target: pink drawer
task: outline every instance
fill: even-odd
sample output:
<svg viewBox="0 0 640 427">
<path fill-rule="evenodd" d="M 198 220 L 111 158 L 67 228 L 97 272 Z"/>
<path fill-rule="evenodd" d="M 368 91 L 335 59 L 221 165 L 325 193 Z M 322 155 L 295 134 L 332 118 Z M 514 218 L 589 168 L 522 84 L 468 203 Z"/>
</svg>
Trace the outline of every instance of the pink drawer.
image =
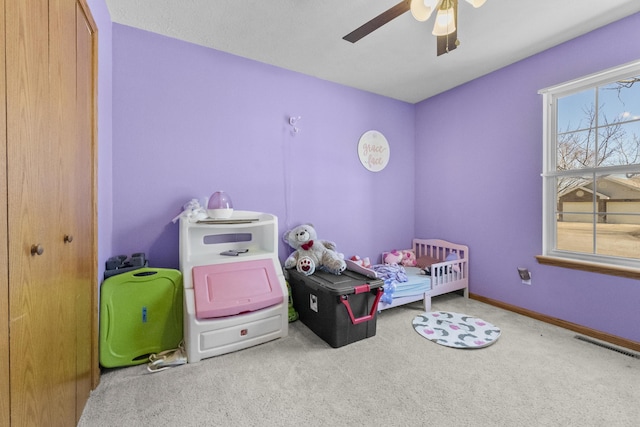
<svg viewBox="0 0 640 427">
<path fill-rule="evenodd" d="M 195 298 L 196 318 L 201 319 L 223 317 L 258 310 L 278 304 L 284 301 L 284 294 L 271 259 L 244 261 L 193 267 L 193 282 Z"/>
</svg>

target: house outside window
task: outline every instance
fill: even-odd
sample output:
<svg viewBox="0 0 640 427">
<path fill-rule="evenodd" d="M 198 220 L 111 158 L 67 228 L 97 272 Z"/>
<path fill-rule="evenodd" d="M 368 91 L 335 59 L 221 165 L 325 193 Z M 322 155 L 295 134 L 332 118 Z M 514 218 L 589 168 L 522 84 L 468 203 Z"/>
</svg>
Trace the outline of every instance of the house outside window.
<svg viewBox="0 0 640 427">
<path fill-rule="evenodd" d="M 544 128 L 543 185 L 543 255 L 569 260 L 640 269 L 640 61 L 618 67 L 541 90 L 543 97 Z"/>
</svg>

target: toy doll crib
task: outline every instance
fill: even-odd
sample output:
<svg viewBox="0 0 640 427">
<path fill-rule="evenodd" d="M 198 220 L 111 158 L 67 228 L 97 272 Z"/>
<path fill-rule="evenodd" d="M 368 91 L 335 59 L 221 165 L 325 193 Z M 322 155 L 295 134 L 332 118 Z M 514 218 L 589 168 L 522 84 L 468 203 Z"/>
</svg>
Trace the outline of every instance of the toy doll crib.
<svg viewBox="0 0 640 427">
<path fill-rule="evenodd" d="M 234 211 L 231 218 L 223 220 L 208 219 L 195 222 L 185 217 L 180 219 L 179 255 L 184 287 L 184 339 L 188 362 L 193 363 L 205 358 L 219 355 L 242 349 L 286 336 L 288 332 L 288 313 L 286 284 L 278 258 L 277 218 L 273 215 L 247 211 Z"/>
</svg>

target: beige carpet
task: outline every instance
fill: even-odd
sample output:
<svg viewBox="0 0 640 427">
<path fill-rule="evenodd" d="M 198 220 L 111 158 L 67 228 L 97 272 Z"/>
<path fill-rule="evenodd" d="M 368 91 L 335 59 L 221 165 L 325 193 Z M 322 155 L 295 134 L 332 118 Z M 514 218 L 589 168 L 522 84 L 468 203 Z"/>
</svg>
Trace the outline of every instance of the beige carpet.
<svg viewBox="0 0 640 427">
<path fill-rule="evenodd" d="M 489 347 L 471 350 L 454 349 L 436 344 L 420 336 L 412 327 L 412 319 L 423 311 L 419 303 L 383 311 L 378 315 L 376 336 L 336 349 L 329 346 L 298 321 L 291 324 L 288 337 L 248 349 L 151 374 L 144 365 L 104 371 L 98 388 L 92 393 L 79 424 L 84 427 L 115 426 L 491 426 L 636 426 L 640 421 L 640 360 L 575 338 L 575 333 L 453 294 L 433 299 L 433 311 L 451 311 L 479 317 L 499 327 L 502 333 L 498 341 Z"/>
</svg>

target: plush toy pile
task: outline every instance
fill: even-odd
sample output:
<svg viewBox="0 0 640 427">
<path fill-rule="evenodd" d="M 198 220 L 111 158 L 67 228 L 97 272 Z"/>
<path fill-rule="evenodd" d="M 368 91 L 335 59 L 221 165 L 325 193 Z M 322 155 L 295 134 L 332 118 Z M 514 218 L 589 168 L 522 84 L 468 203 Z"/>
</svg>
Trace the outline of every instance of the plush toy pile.
<svg viewBox="0 0 640 427">
<path fill-rule="evenodd" d="M 355 255 L 350 258 L 351 262 L 352 261 L 356 264 L 364 268 L 370 268 L 373 266 L 372 265 L 369 258 L 368 257 L 362 258 L 357 255 Z"/>
<path fill-rule="evenodd" d="M 401 262 L 402 265 L 406 267 L 415 267 L 417 264 L 416 256 L 414 251 L 412 250 L 404 250 L 403 253 L 403 258 Z"/>
<path fill-rule="evenodd" d="M 283 236 L 285 241 L 295 250 L 286 260 L 284 266 L 288 269 L 296 268 L 301 274 L 310 275 L 314 273 L 316 269 L 321 269 L 336 274 L 341 274 L 346 268 L 346 264 L 343 256 L 336 251 L 335 243 L 324 240 L 319 240 L 315 229 L 312 224 L 304 224 L 287 231 Z"/>
<path fill-rule="evenodd" d="M 395 250 L 395 249 L 387 253 L 386 253 L 383 260 L 384 264 L 389 264 L 391 265 L 396 264 L 401 265 L 405 267 L 412 267 L 416 266 L 416 258 L 414 250 Z"/>
</svg>

